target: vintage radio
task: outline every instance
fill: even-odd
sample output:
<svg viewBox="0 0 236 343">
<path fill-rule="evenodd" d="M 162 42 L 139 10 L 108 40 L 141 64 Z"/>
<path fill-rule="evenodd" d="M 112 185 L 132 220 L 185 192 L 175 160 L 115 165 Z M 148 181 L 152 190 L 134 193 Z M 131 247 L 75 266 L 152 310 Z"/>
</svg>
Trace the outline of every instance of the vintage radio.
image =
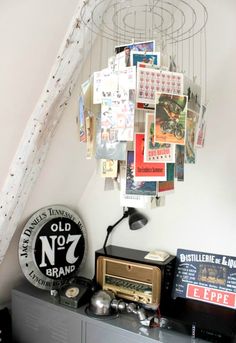
<svg viewBox="0 0 236 343">
<path fill-rule="evenodd" d="M 159 305 L 165 297 L 170 297 L 172 285 L 174 270 L 175 257 L 171 256 L 164 262 L 148 260 L 143 257 L 149 252 L 113 246 L 110 245 L 104 249 L 99 250 L 95 252 L 96 266 L 96 281 L 102 289 L 114 292 L 116 296 L 128 300 L 150 305 Z"/>
</svg>

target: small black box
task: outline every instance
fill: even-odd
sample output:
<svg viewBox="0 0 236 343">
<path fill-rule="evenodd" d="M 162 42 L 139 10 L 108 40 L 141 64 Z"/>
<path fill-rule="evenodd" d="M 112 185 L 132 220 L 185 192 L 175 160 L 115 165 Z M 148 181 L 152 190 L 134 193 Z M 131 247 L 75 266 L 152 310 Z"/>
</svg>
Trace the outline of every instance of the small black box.
<svg viewBox="0 0 236 343">
<path fill-rule="evenodd" d="M 4 309 L 0 310 L 0 341 L 3 343 L 8 343 L 12 342 L 11 327 L 11 317 L 8 309 L 6 308 L 2 308 Z"/>
</svg>

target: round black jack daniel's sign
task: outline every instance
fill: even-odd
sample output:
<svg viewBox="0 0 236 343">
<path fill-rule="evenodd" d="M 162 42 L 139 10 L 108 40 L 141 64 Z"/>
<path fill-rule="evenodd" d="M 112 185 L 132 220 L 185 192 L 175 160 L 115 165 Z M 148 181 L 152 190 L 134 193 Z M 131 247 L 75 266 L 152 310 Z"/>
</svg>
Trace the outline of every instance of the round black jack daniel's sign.
<svg viewBox="0 0 236 343">
<path fill-rule="evenodd" d="M 19 246 L 19 258 L 22 270 L 28 280 L 37 287 L 44 289 L 51 289 L 60 287 L 64 279 L 73 275 L 78 269 L 84 263 L 87 251 L 87 243 L 86 232 L 81 220 L 76 213 L 63 206 L 55 205 L 43 208 L 36 212 L 29 220 L 26 224 L 21 235 Z"/>
</svg>

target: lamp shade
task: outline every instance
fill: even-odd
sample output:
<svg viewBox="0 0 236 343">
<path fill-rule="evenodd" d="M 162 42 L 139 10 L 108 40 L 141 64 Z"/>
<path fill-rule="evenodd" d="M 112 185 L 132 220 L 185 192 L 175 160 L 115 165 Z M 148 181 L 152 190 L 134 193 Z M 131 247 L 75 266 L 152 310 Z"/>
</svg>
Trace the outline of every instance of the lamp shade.
<svg viewBox="0 0 236 343">
<path fill-rule="evenodd" d="M 104 243 L 103 248 L 107 247 L 106 246 L 107 241 L 110 234 L 117 225 L 125 218 L 129 217 L 129 228 L 132 230 L 136 230 L 140 229 L 147 224 L 148 221 L 146 217 L 140 213 L 134 208 L 128 208 L 125 212 L 124 210 L 123 216 L 113 225 L 108 226 L 107 230 L 107 234 Z"/>
<path fill-rule="evenodd" d="M 131 230 L 137 230 L 143 227 L 147 224 L 148 220 L 147 219 L 143 214 L 139 213 L 136 209 L 132 208 L 130 208 L 128 209 L 129 213 L 129 226 Z"/>
</svg>

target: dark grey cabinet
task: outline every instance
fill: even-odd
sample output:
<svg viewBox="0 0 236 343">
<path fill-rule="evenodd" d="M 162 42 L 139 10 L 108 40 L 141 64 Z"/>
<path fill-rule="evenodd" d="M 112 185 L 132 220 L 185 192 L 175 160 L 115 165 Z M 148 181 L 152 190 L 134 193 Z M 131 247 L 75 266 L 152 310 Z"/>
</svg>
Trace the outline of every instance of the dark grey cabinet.
<svg viewBox="0 0 236 343">
<path fill-rule="evenodd" d="M 12 315 L 13 337 L 15 343 L 188 343 L 192 342 L 191 337 L 177 332 L 165 329 L 150 329 L 141 325 L 135 316 L 131 314 L 122 314 L 117 318 L 111 318 L 99 319 L 86 315 L 84 307 L 74 309 L 58 304 L 58 302 L 50 296 L 49 292 L 39 290 L 28 284 L 13 290 L 12 295 Z M 196 339 L 196 343 L 205 342 L 202 340 Z"/>
<path fill-rule="evenodd" d="M 13 291 L 12 302 L 12 316 L 13 334 L 14 342 L 21 343 L 58 343 L 71 342 L 82 343 L 82 333 L 81 326 L 82 324 L 80 316 L 76 313 L 52 304 L 16 291 Z"/>
</svg>

